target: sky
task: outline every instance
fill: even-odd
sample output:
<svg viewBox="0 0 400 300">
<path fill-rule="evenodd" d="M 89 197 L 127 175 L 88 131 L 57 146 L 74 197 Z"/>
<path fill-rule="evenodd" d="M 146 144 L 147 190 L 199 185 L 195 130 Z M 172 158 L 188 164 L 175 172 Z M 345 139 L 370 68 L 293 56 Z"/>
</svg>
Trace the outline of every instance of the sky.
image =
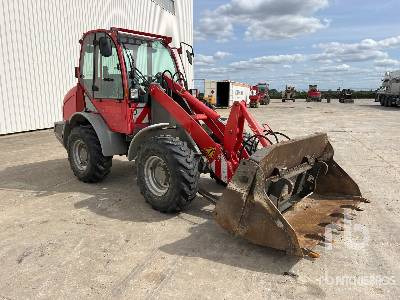
<svg viewBox="0 0 400 300">
<path fill-rule="evenodd" d="M 298 89 L 307 89 L 309 84 L 318 84 L 321 89 L 349 88 L 354 89 L 375 89 L 379 87 L 383 75 L 387 71 L 400 69 L 400 0 L 241 0 L 194 0 L 194 21 L 195 79 L 231 80 L 255 84 L 259 82 L 268 82 L 272 88 L 281 89 L 288 85 L 294 85 Z"/>
</svg>

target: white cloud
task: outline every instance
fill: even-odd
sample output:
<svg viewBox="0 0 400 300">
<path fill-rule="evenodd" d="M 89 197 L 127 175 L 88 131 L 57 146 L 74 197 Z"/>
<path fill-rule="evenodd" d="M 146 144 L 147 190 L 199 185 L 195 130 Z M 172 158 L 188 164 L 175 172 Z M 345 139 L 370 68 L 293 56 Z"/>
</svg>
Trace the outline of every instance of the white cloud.
<svg viewBox="0 0 400 300">
<path fill-rule="evenodd" d="M 223 59 L 232 55 L 232 54 L 228 52 L 218 51 L 214 54 L 214 58 L 217 59 Z"/>
<path fill-rule="evenodd" d="M 375 88 L 379 86 L 382 75 L 385 71 L 400 68 L 400 58 L 389 57 L 389 49 L 400 48 L 400 35 L 380 40 L 366 39 L 352 43 L 343 43 L 335 42 L 320 44 L 313 47 L 314 54 L 297 53 L 295 54 L 267 55 L 230 62 L 219 63 L 217 57 L 224 58 L 232 54 L 223 54 L 222 50 L 213 55 L 201 57 L 203 62 L 209 62 L 209 64 L 203 64 L 202 68 L 196 69 L 196 73 L 201 74 L 202 78 L 229 79 L 253 83 L 262 80 L 271 82 L 272 86 L 282 86 L 289 81 L 305 87 L 310 83 L 317 83 L 324 87 L 333 88 L 337 85 L 353 88 Z"/>
<path fill-rule="evenodd" d="M 324 28 L 328 26 L 329 22 L 327 21 L 323 23 L 318 19 L 313 17 L 307 17 L 295 15 L 290 17 L 286 16 L 279 16 L 272 18 L 260 21 L 255 21 L 246 29 L 245 35 L 248 39 L 261 40 L 274 38 L 275 39 L 293 38 L 301 34 L 312 33 Z"/>
<path fill-rule="evenodd" d="M 303 61 L 305 57 L 301 54 L 292 54 L 290 55 L 279 55 L 263 56 L 241 61 L 231 63 L 230 66 L 236 69 L 248 69 L 250 70 L 256 68 L 263 68 L 267 66 L 281 64 L 293 63 Z"/>
<path fill-rule="evenodd" d="M 213 65 L 218 61 L 222 60 L 232 55 L 232 54 L 228 52 L 218 51 L 213 55 L 207 55 L 197 54 L 195 57 L 195 62 L 196 66 L 209 66 Z"/>
<path fill-rule="evenodd" d="M 217 75 L 226 76 L 232 72 L 233 70 L 232 68 L 224 67 L 210 67 L 208 68 L 204 68 L 198 69 L 198 73 L 200 74 L 209 76 L 210 75 Z"/>
<path fill-rule="evenodd" d="M 382 59 L 378 60 L 375 61 L 375 65 L 378 67 L 395 67 L 400 65 L 400 61 L 398 60 L 387 58 L 386 59 Z"/>
<path fill-rule="evenodd" d="M 336 72 L 345 72 L 350 70 L 352 68 L 347 64 L 343 64 L 339 65 L 332 65 L 324 66 L 318 69 L 318 72 L 325 72 L 329 73 Z"/>
<path fill-rule="evenodd" d="M 232 23 L 228 17 L 219 16 L 219 17 L 214 15 L 214 12 L 206 12 L 204 16 L 200 21 L 200 26 L 194 31 L 195 40 L 199 41 L 203 41 L 211 37 L 215 38 L 219 42 L 226 42 L 233 38 L 234 27 Z"/>
<path fill-rule="evenodd" d="M 311 33 L 328 26 L 329 20 L 321 20 L 313 16 L 318 11 L 328 6 L 328 0 L 250 0 L 232 0 L 226 4 L 220 5 L 215 11 L 206 11 L 201 19 L 198 27 L 195 32 L 196 40 L 203 40 L 210 37 L 215 39 L 220 42 L 224 42 L 233 39 L 235 27 L 240 26 L 245 27 L 245 36 L 250 39 L 263 40 L 274 38 L 291 38 L 302 34 Z"/>
<path fill-rule="evenodd" d="M 336 62 L 358 62 L 374 60 L 382 61 L 383 60 L 388 59 L 388 54 L 384 50 L 386 49 L 400 46 L 400 36 L 397 36 L 381 40 L 365 39 L 357 43 L 343 43 L 335 42 L 320 44 L 315 47 L 322 49 L 322 53 L 317 54 L 312 56 L 313 59 L 320 61 L 326 61 L 328 60 Z"/>
</svg>

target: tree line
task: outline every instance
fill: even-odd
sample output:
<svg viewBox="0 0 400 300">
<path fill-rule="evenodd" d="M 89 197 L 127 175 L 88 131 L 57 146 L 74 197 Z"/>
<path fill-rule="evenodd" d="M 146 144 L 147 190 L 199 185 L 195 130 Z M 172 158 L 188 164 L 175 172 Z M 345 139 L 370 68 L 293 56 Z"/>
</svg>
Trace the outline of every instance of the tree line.
<svg viewBox="0 0 400 300">
<path fill-rule="evenodd" d="M 368 91 L 358 91 L 352 90 L 354 100 L 355 99 L 374 99 L 377 92 L 372 90 Z M 338 98 L 339 94 L 339 92 L 334 90 L 327 90 L 325 91 L 321 91 L 323 99 L 324 98 L 328 98 L 328 97 L 333 99 Z M 278 91 L 277 89 L 270 89 L 269 94 L 271 98 L 276 99 L 280 99 L 282 96 L 282 91 Z M 307 93 L 307 91 L 296 91 L 296 98 L 299 99 L 306 99 Z"/>
</svg>

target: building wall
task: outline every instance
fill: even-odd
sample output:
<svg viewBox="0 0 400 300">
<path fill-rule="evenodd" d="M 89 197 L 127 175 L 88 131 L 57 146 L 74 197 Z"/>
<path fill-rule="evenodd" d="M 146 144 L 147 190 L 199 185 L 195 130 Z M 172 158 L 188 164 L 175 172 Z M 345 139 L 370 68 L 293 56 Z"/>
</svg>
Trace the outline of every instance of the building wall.
<svg viewBox="0 0 400 300">
<path fill-rule="evenodd" d="M 174 40 L 173 44 L 178 47 L 181 40 L 193 45 L 193 0 L 175 0 L 175 14 L 172 14 L 160 6 L 165 0 L 45 0 L 11 0 L 1 1 L 0 10 L 0 34 L 1 38 L 0 57 L 0 134 L 19 132 L 52 127 L 54 121 L 60 120 L 62 116 L 61 111 L 62 101 L 65 94 L 76 82 L 74 75 L 74 68 L 78 63 L 80 46 L 78 42 L 84 32 L 91 29 L 117 27 L 122 27 L 172 36 Z M 192 83 L 193 75 L 193 68 L 187 64 L 186 68 L 188 72 L 188 84 Z"/>
</svg>

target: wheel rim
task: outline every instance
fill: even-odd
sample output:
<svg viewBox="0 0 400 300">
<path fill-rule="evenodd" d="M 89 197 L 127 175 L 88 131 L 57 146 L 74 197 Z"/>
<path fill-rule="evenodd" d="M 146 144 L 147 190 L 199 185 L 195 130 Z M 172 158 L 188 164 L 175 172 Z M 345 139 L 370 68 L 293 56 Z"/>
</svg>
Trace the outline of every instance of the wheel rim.
<svg viewBox="0 0 400 300">
<path fill-rule="evenodd" d="M 77 140 L 73 143 L 72 148 L 72 154 L 74 162 L 77 168 L 81 171 L 85 171 L 88 165 L 88 152 L 86 144 L 81 140 Z"/>
<path fill-rule="evenodd" d="M 166 162 L 161 158 L 157 156 L 150 156 L 146 161 L 144 167 L 144 171 L 145 181 L 147 186 L 151 193 L 159 197 L 163 196 L 168 192 L 170 185 L 170 174 Z"/>
</svg>

